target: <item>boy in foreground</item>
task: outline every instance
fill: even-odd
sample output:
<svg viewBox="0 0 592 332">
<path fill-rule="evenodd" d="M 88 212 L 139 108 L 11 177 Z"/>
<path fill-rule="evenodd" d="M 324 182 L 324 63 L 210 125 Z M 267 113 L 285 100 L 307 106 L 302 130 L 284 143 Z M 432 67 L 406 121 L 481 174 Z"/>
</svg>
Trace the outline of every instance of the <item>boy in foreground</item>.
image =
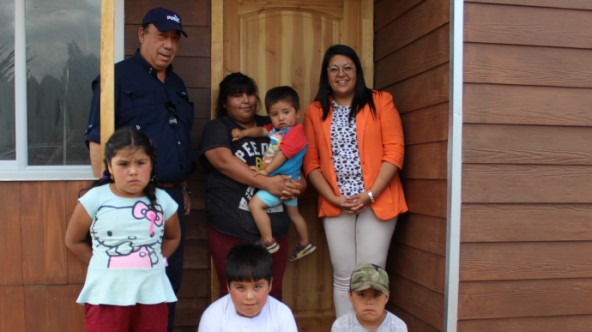
<svg viewBox="0 0 592 332">
<path fill-rule="evenodd" d="M 225 266 L 226 279 L 229 293 L 211 304 L 203 314 L 199 324 L 198 332 L 233 332 L 248 331 L 271 332 L 297 332 L 296 322 L 290 309 L 285 304 L 268 295 L 272 288 L 272 257 L 265 248 L 252 244 L 240 244 L 231 249 L 226 259 Z"/>
<path fill-rule="evenodd" d="M 361 264 L 352 272 L 350 284 L 349 298 L 353 306 L 354 311 L 337 318 L 332 327 L 331 332 L 365 332 L 369 331 L 384 332 L 407 332 L 407 326 L 402 320 L 393 314 L 384 309 L 389 298 L 389 282 L 388 275 L 382 267 L 374 264 Z"/>
</svg>

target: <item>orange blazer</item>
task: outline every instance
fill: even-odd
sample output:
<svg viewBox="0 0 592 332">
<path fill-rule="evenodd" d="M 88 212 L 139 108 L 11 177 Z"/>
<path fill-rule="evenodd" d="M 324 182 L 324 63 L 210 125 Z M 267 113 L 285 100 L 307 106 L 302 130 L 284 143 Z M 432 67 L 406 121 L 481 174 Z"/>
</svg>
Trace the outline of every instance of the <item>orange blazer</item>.
<svg viewBox="0 0 592 332">
<path fill-rule="evenodd" d="M 373 98 L 376 108 L 376 116 L 373 115 L 368 105 L 356 115 L 356 131 L 364 184 L 366 192 L 372 186 L 377 176 L 382 163 L 386 161 L 402 169 L 404 160 L 404 139 L 401 120 L 390 93 L 382 91 L 374 91 Z M 322 109 L 319 101 L 315 101 L 307 107 L 304 120 L 305 133 L 309 143 L 309 148 L 303 160 L 303 169 L 306 176 L 313 170 L 318 169 L 330 185 L 336 195 L 341 195 L 337 186 L 336 174 L 333 166 L 330 133 L 333 113 L 332 108 L 325 122 L 322 118 Z M 371 205 L 373 211 L 379 220 L 389 220 L 408 210 L 399 175 L 398 173 L 385 188 Z M 319 194 L 319 217 L 329 217 L 338 216 L 341 212 L 340 207 L 333 205 Z"/>
</svg>

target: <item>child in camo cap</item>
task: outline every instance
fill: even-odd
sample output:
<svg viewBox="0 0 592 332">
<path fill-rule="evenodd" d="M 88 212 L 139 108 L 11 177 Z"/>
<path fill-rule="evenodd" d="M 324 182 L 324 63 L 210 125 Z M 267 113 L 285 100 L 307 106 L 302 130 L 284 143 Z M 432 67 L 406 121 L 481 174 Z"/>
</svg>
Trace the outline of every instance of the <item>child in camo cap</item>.
<svg viewBox="0 0 592 332">
<path fill-rule="evenodd" d="M 362 264 L 352 271 L 350 283 L 349 298 L 353 306 L 354 310 L 338 318 L 333 324 L 331 332 L 365 332 L 369 331 L 384 332 L 407 332 L 407 326 L 402 320 L 393 314 L 385 310 L 385 306 L 389 298 L 389 280 L 388 275 L 382 267 L 374 264 Z"/>
</svg>

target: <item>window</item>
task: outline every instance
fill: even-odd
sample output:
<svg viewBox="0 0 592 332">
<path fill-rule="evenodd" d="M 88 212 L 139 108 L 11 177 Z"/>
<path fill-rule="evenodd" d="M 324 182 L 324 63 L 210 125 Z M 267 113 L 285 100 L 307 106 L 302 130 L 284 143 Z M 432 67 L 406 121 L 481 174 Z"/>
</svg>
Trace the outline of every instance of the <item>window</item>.
<svg viewBox="0 0 592 332">
<path fill-rule="evenodd" d="M 100 46 L 101 0 L 0 0 L 0 119 L 3 129 L 0 133 L 0 180 L 30 180 L 91 178 L 90 162 L 83 134 L 86 126 L 91 96 L 91 82 L 99 72 Z M 123 0 L 118 7 L 122 18 Z M 121 18 L 120 27 L 124 24 Z"/>
<path fill-rule="evenodd" d="M 14 20 L 11 13 L 14 13 L 14 0 L 0 0 L 0 122 L 4 128 L 0 131 L 0 161 L 5 160 L 13 160 L 16 158 L 15 149 L 15 128 L 11 125 L 6 125 L 15 123 L 14 102 Z"/>
</svg>

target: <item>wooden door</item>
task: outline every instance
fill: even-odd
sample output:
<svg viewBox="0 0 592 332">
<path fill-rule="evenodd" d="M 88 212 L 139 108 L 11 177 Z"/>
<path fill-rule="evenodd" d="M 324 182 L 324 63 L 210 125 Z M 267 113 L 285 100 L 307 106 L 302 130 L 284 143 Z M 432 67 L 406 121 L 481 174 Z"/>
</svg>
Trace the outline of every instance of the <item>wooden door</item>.
<svg viewBox="0 0 592 332">
<path fill-rule="evenodd" d="M 219 82 L 230 72 L 240 71 L 254 78 L 258 85 L 261 99 L 269 88 L 280 85 L 290 85 L 298 91 L 303 109 L 312 101 L 316 93 L 323 54 L 330 45 L 340 43 L 352 46 L 361 58 L 367 83 L 372 84 L 373 77 L 373 0 L 367 0 L 287 0 L 275 1 L 253 0 L 212 1 L 212 106 L 214 106 Z M 310 188 L 300 200 L 300 211 L 308 221 L 311 238 L 318 246 L 317 252 L 300 261 L 288 264 L 284 280 L 284 300 L 293 310 L 297 318 L 300 331 L 328 331 L 334 319 L 332 292 L 332 270 L 321 221 L 317 219 L 316 192 Z M 290 235 L 290 249 L 296 245 L 296 231 L 292 228 Z M 212 294 L 217 294 L 217 285 L 213 285 Z M 263 108 L 260 113 L 266 113 Z"/>
<path fill-rule="evenodd" d="M 212 2 L 212 97 L 217 96 L 217 85 L 227 73 L 240 71 L 256 79 L 262 97 L 269 88 L 279 85 L 291 85 L 299 92 L 303 108 L 313 99 L 317 88 L 322 57 L 326 48 L 335 43 L 341 43 L 349 45 L 355 49 L 361 58 L 367 84 L 373 83 L 373 0 L 286 0 L 276 1 L 254 0 L 219 0 Z"/>
</svg>

